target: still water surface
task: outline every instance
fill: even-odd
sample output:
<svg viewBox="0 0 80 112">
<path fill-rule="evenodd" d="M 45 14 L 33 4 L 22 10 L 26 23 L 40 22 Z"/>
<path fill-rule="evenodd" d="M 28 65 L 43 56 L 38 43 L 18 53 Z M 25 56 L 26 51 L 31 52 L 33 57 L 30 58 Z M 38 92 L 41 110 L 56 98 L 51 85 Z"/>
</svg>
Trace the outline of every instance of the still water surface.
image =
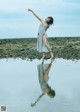
<svg viewBox="0 0 80 112">
<path fill-rule="evenodd" d="M 36 59 L 32 61 L 23 60 L 19 59 L 11 59 L 5 60 L 7 59 L 3 59 L 1 60 L 0 61 L 0 105 L 6 105 L 7 107 L 7 112 L 80 112 L 80 60 L 78 61 L 67 60 L 61 59 L 55 59 L 55 60 L 51 66 L 50 64 L 50 60 L 46 60 L 44 64 L 42 66 L 41 61 Z M 54 91 L 50 94 L 45 94 L 49 92 L 49 90 L 53 90 Z"/>
</svg>

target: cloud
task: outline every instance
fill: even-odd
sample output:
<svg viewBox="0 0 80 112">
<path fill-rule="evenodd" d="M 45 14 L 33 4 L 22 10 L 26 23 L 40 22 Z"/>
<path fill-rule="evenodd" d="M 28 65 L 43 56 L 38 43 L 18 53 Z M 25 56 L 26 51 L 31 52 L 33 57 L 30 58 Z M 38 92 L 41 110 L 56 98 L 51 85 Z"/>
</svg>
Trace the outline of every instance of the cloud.
<svg viewBox="0 0 80 112">
<path fill-rule="evenodd" d="M 17 11 L 15 12 L 20 11 L 24 9 L 29 6 L 29 2 L 26 2 L 29 0 L 1 0 L 0 3 L 0 10 L 3 11 L 13 12 Z"/>
<path fill-rule="evenodd" d="M 80 16 L 80 2 L 77 0 L 0 0 L 0 37 L 11 37 L 12 34 L 12 37 L 19 37 L 23 36 L 23 37 L 27 36 L 30 37 L 28 36 L 34 37 L 32 36 L 37 36 L 37 33 L 39 22 L 31 13 L 26 10 L 29 8 L 33 9 L 35 13 L 43 19 L 44 19 L 48 16 L 50 16 L 54 17 L 54 26 L 51 27 L 49 31 L 48 29 L 49 36 L 61 36 L 66 34 L 66 35 L 70 34 L 73 35 L 72 31 L 75 32 L 75 36 L 76 35 L 78 34 L 79 36 Z M 76 33 L 75 31 L 77 29 Z"/>
<path fill-rule="evenodd" d="M 11 12 L 14 11 L 12 12 L 17 11 L 26 10 L 28 8 L 41 9 L 45 8 L 43 9 L 47 10 L 46 7 L 50 8 L 47 6 L 51 6 L 50 5 L 54 7 L 55 5 L 56 4 L 62 1 L 62 0 L 61 1 L 57 0 L 38 0 L 40 1 L 36 0 L 0 0 L 0 10 L 5 11 Z"/>
<path fill-rule="evenodd" d="M 65 2 L 68 3 L 66 2 L 71 3 L 80 3 L 80 0 L 63 0 L 63 2 Z"/>
<path fill-rule="evenodd" d="M 24 13 L 16 12 L 2 12 L 4 11 L 0 12 L 0 19 L 20 19 L 26 17 L 26 13 L 22 12 Z"/>
</svg>

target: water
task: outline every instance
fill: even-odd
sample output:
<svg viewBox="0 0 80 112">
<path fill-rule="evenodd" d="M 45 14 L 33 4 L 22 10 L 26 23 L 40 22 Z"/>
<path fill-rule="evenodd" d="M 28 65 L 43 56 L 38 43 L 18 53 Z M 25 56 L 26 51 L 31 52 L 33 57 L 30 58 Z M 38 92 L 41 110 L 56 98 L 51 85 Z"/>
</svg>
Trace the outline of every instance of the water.
<svg viewBox="0 0 80 112">
<path fill-rule="evenodd" d="M 80 112 L 80 60 L 76 62 L 76 61 L 67 60 L 61 59 L 55 59 L 54 63 L 49 67 L 50 63 L 50 60 L 46 60 L 44 65 L 41 64 L 41 60 L 38 60 L 36 59 L 32 61 L 23 60 L 19 59 L 11 59 L 5 60 L 7 59 L 3 59 L 1 60 L 0 61 L 0 105 L 6 105 L 7 109 L 7 112 Z M 52 89 L 53 89 L 55 94 L 53 94 L 53 97 L 49 97 L 51 96 L 46 94 L 39 98 L 39 96 L 44 92 L 45 92 L 44 88 L 48 88 L 48 86 Z M 41 76 L 45 71 L 45 70 L 49 71 L 47 73 L 44 77 Z M 45 78 L 46 81 L 44 83 L 44 79 L 43 78 Z M 34 104 L 34 106 L 31 106 L 31 104 Z"/>
</svg>

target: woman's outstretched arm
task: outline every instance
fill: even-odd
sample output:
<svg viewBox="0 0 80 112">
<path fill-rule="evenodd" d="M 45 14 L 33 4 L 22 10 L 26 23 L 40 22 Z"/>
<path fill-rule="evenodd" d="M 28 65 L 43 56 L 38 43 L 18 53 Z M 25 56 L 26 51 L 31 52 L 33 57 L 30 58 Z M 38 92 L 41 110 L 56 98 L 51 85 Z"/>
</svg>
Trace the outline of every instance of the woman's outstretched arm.
<svg viewBox="0 0 80 112">
<path fill-rule="evenodd" d="M 32 107 L 36 105 L 36 104 L 41 98 L 41 97 L 45 95 L 46 94 L 42 93 L 33 104 L 31 104 Z"/>
<path fill-rule="evenodd" d="M 31 12 L 32 12 L 35 17 L 41 22 L 43 22 L 43 20 L 35 14 L 33 10 L 29 9 L 27 10 Z"/>
</svg>

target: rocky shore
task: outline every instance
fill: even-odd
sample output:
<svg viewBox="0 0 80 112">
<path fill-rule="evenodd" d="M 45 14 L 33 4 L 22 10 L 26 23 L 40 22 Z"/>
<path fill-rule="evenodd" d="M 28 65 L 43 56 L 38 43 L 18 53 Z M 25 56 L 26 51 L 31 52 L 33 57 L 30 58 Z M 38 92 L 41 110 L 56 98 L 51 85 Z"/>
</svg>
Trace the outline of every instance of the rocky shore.
<svg viewBox="0 0 80 112">
<path fill-rule="evenodd" d="M 15 58 L 28 59 L 32 60 L 37 58 L 40 59 L 41 59 L 42 54 L 38 52 L 37 53 L 36 47 L 37 39 L 35 38 L 22 38 L 18 39 L 0 39 L 0 59 L 5 58 Z M 48 38 L 49 43 L 51 47 L 52 51 L 54 54 L 55 58 L 61 58 L 75 60 L 75 59 L 78 60 L 80 59 L 80 37 L 61 37 L 57 38 L 59 37 L 53 38 L 54 37 L 50 38 L 52 37 Z M 49 53 L 45 53 L 45 59 L 49 59 L 50 57 Z"/>
</svg>

